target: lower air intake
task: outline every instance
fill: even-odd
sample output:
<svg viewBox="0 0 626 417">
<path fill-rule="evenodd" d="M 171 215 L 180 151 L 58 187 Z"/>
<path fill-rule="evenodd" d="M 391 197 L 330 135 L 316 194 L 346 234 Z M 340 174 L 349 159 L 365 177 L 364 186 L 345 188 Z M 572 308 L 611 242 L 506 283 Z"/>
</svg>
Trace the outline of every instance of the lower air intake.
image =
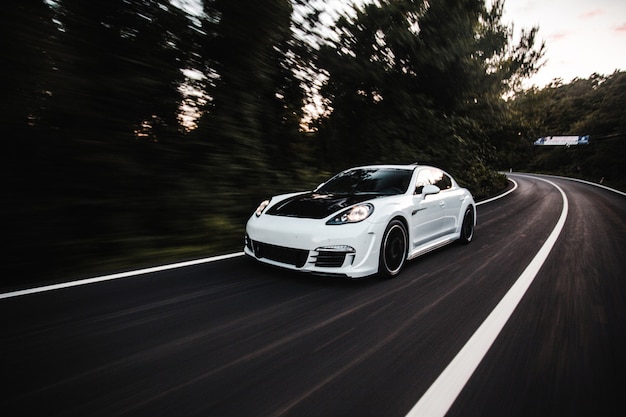
<svg viewBox="0 0 626 417">
<path fill-rule="evenodd" d="M 292 265 L 298 268 L 304 266 L 307 260 L 309 252 L 305 250 L 296 249 L 267 244 L 259 242 L 253 242 L 254 251 L 256 258 L 263 258 L 286 264 Z"/>
</svg>

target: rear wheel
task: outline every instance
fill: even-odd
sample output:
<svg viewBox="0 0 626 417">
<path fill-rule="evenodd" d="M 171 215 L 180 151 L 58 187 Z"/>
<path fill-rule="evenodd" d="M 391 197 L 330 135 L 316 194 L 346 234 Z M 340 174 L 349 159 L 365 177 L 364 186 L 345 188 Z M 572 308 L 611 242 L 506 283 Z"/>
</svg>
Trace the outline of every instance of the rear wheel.
<svg viewBox="0 0 626 417">
<path fill-rule="evenodd" d="M 392 278 L 399 274 L 406 260 L 408 241 L 408 235 L 405 227 L 403 223 L 397 220 L 393 220 L 389 224 L 386 229 L 381 243 L 379 265 L 379 275 L 386 278 Z"/>
<path fill-rule="evenodd" d="M 460 234 L 460 241 L 465 244 L 467 244 L 471 242 L 473 238 L 474 234 L 474 212 L 471 206 L 466 209 L 464 216 Z"/>
</svg>

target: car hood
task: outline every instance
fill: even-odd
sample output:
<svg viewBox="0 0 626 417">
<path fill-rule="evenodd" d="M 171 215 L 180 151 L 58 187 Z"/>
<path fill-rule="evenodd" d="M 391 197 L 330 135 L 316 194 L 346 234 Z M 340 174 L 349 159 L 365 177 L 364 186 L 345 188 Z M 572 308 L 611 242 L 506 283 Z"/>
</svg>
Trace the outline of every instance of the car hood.
<svg viewBox="0 0 626 417">
<path fill-rule="evenodd" d="M 286 199 L 272 206 L 266 213 L 272 215 L 302 218 L 322 219 L 338 211 L 356 204 L 379 197 L 378 195 L 364 194 L 347 195 L 331 194 L 321 194 L 312 192 L 310 193 L 300 194 Z"/>
</svg>

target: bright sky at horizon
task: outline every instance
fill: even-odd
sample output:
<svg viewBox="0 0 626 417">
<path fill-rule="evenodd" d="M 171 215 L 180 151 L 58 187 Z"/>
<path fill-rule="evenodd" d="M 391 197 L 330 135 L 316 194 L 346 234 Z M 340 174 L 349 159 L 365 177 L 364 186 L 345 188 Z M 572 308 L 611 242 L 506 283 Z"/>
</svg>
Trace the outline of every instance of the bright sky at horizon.
<svg viewBox="0 0 626 417">
<path fill-rule="evenodd" d="M 594 73 L 609 75 L 618 70 L 626 71 L 626 0 L 505 0 L 503 18 L 503 24 L 514 24 L 514 32 L 517 37 L 523 27 L 529 29 L 534 26 L 539 26 L 539 41 L 545 41 L 546 45 L 545 64 L 526 86 L 535 85 L 542 88 L 556 78 L 561 78 L 565 84 L 576 78 L 587 78 Z"/>
</svg>

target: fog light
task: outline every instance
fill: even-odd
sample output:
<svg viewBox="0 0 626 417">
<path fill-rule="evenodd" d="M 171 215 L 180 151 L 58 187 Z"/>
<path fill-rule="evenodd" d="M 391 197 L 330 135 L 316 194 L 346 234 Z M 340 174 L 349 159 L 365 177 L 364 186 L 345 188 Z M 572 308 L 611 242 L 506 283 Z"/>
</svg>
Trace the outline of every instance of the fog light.
<svg viewBox="0 0 626 417">
<path fill-rule="evenodd" d="M 350 246 L 346 245 L 331 245 L 333 246 L 328 246 L 316 248 L 315 250 L 319 252 L 320 251 L 333 252 L 354 253 L 356 252 L 354 248 Z"/>
</svg>

